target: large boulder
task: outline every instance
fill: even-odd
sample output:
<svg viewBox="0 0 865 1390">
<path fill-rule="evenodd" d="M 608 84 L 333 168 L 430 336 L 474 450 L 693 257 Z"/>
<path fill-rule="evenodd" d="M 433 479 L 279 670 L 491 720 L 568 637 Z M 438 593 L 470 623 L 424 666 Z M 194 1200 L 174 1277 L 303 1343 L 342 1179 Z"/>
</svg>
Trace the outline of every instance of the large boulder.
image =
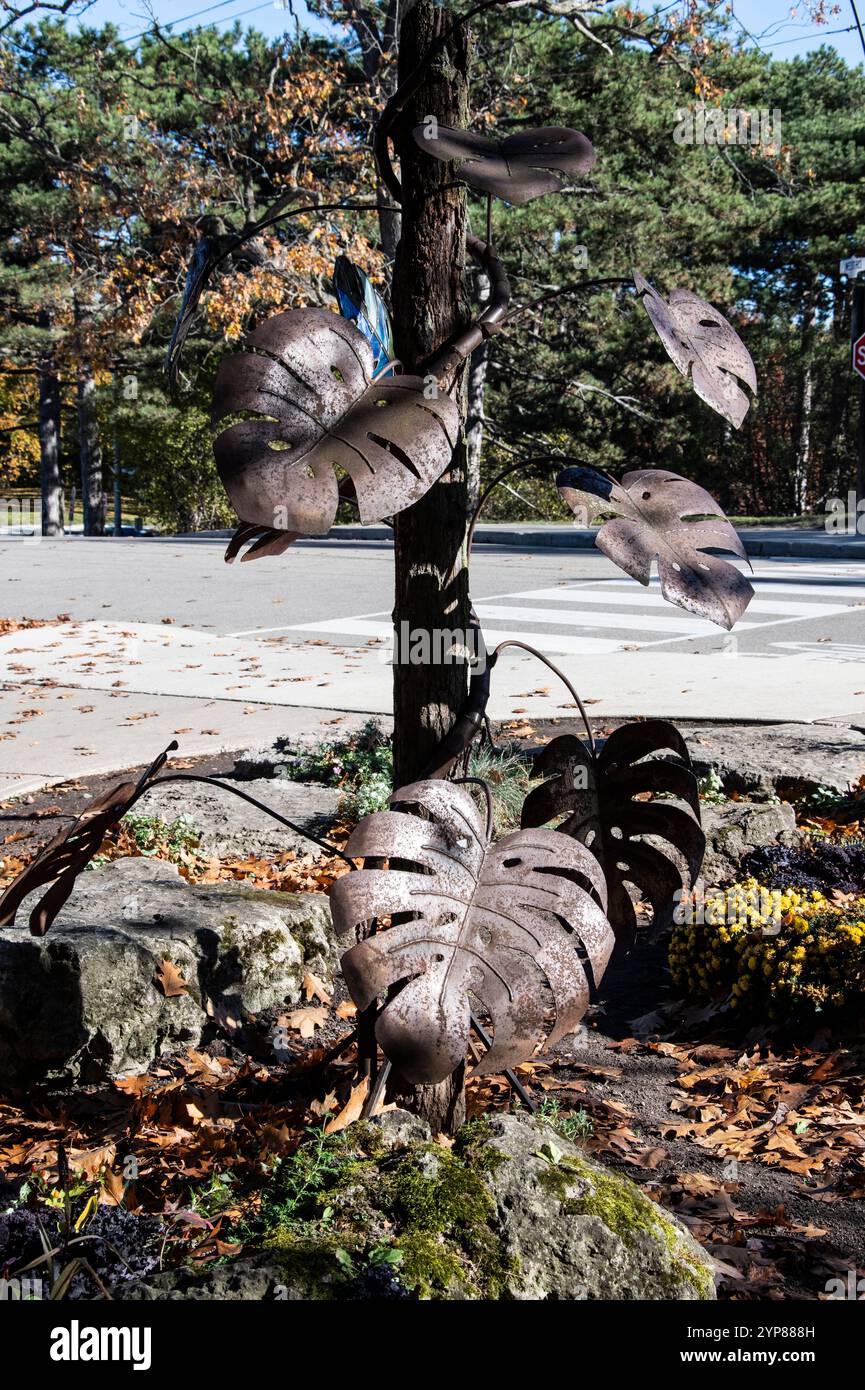
<svg viewBox="0 0 865 1390">
<path fill-rule="evenodd" d="M 262 1192 L 262 1212 L 286 1210 L 282 1185 L 292 1204 L 288 1223 L 262 1227 L 257 1249 L 203 1274 L 187 1270 L 166 1273 L 122 1290 L 121 1297 L 142 1300 L 334 1300 L 370 1297 L 493 1300 L 694 1300 L 715 1298 L 712 1260 L 678 1221 L 647 1198 L 633 1182 L 589 1158 L 540 1119 L 522 1115 L 495 1115 L 466 1125 L 450 1151 L 434 1143 L 425 1122 L 398 1110 L 359 1124 L 327 1141 L 327 1159 L 317 1150 L 315 1195 L 302 1209 L 296 1204 L 305 1146 L 276 1170 L 273 1192 Z"/>
<path fill-rule="evenodd" d="M 170 783 L 150 791 L 141 806 L 141 814 L 170 824 L 183 818 L 197 835 L 199 848 L 208 855 L 223 858 L 253 856 L 269 858 L 291 850 L 317 858 L 323 851 L 304 831 L 325 838 L 336 817 L 340 794 L 339 788 L 274 778 L 245 780 L 237 789 L 265 804 L 299 828 L 293 830 L 226 790 L 206 784 Z"/>
<path fill-rule="evenodd" d="M 842 794 L 865 773 L 865 736 L 859 729 L 825 724 L 785 724 L 753 726 L 738 724 L 702 726 L 686 736 L 695 772 L 702 777 L 713 771 L 720 777 L 726 791 L 743 793 L 759 800 L 775 795 L 792 800 L 811 795 L 822 788 Z"/>
<path fill-rule="evenodd" d="M 59 1072 L 90 1081 L 121 1073 L 144 1070 L 162 1051 L 200 1043 L 216 1018 L 239 1020 L 274 1005 L 299 1001 L 304 973 L 310 970 L 326 982 L 331 979 L 337 956 L 327 900 L 321 895 L 256 890 L 233 884 L 190 886 L 170 863 L 147 858 L 129 858 L 82 873 L 66 907 L 45 938 L 34 938 L 26 925 L 30 902 L 24 902 L 17 927 L 0 931 L 0 1080 L 19 1083 Z M 178 970 L 189 988 L 170 998 L 153 980 L 165 960 Z"/>
<path fill-rule="evenodd" d="M 701 871 L 702 880 L 710 887 L 725 885 L 741 877 L 740 863 L 744 857 L 759 848 L 771 845 L 795 845 L 799 839 L 793 806 L 782 802 L 730 802 L 720 806 L 701 806 L 701 818 L 706 837 L 706 851 Z"/>
</svg>

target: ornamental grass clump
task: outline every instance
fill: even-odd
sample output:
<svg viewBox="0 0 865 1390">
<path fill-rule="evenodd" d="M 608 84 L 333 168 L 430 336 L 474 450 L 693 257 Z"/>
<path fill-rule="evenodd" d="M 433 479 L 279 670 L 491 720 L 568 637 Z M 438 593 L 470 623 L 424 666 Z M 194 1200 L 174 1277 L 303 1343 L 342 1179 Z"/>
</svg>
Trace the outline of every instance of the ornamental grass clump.
<svg viewBox="0 0 865 1390">
<path fill-rule="evenodd" d="M 703 901 L 685 902 L 678 909 L 668 957 L 675 987 L 693 999 L 723 1001 L 741 1012 L 780 1021 L 812 1018 L 818 1014 L 861 1010 L 865 1001 L 865 897 L 849 895 L 830 899 L 818 890 L 789 887 L 771 890 L 751 878 Z"/>
</svg>

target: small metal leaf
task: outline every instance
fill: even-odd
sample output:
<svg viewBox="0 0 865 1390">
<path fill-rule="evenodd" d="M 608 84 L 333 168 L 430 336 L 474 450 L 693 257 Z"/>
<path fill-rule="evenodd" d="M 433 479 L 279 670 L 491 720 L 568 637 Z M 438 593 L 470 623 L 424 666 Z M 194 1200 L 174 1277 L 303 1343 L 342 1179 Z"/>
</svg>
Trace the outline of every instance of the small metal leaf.
<svg viewBox="0 0 865 1390">
<path fill-rule="evenodd" d="M 520 205 L 545 194 L 559 192 L 566 186 L 568 176 L 587 172 L 595 162 L 596 154 L 590 141 L 583 133 L 566 128 L 550 127 L 522 131 L 497 142 L 475 133 L 442 126 L 418 125 L 412 133 L 417 145 L 427 153 L 443 161 L 460 160 L 459 178 L 481 192 L 493 195 L 512 204 Z"/>
<path fill-rule="evenodd" d="M 376 375 L 390 363 L 394 357 L 393 332 L 389 312 L 381 297 L 364 272 L 347 257 L 341 255 L 336 259 L 333 275 L 334 288 L 341 315 L 355 324 L 370 344 L 373 352 L 373 370 Z"/>
<path fill-rule="evenodd" d="M 324 309 L 300 309 L 278 315 L 262 324 L 247 341 L 251 351 L 224 358 L 216 375 L 213 422 L 241 412 L 259 416 L 230 425 L 215 439 L 217 469 L 240 519 L 248 525 L 315 535 L 326 533 L 334 522 L 339 499 L 337 466 L 351 475 L 362 522 L 373 522 L 399 512 L 421 498 L 449 464 L 459 431 L 459 409 L 443 391 L 428 393 L 420 376 L 397 376 L 372 384 L 373 362 L 371 346 L 353 324 Z"/>
<path fill-rule="evenodd" d="M 636 914 L 625 883 L 631 882 L 653 906 L 655 928 L 670 921 L 676 893 L 684 886 L 678 865 L 647 837 L 669 843 L 686 863 L 691 884 L 698 876 L 705 848 L 705 837 L 701 828 L 698 790 L 685 741 L 672 723 L 654 720 L 624 725 L 612 733 L 595 755 L 576 735 L 562 735 L 543 748 L 534 761 L 533 776 L 548 779 L 532 790 L 523 804 L 522 826 L 541 826 L 557 820 L 559 831 L 588 846 L 603 868 L 609 893 L 609 917 L 617 937 L 632 941 L 636 928 Z M 684 802 L 686 809 L 658 796 Z"/>
<path fill-rule="evenodd" d="M 657 560 L 661 592 L 668 601 L 730 630 L 743 614 L 755 593 L 749 581 L 735 566 L 707 551 L 723 549 L 747 560 L 747 554 L 740 538 L 713 497 L 696 483 L 660 468 L 627 473 L 619 483 L 603 474 L 581 468 L 562 470 L 557 479 L 558 492 L 572 511 L 589 519 L 608 518 L 596 537 L 596 545 L 612 561 L 643 585 L 650 584 L 653 561 Z"/>
<path fill-rule="evenodd" d="M 242 523 L 234 532 L 229 542 L 224 555 L 226 563 L 232 564 L 242 550 L 241 563 L 258 558 L 283 554 L 299 537 L 299 533 L 285 531 Z"/>
<path fill-rule="evenodd" d="M 147 790 L 166 762 L 169 753 L 177 749 L 177 742 L 173 740 L 136 781 L 118 784 L 93 800 L 70 826 L 55 836 L 19 874 L 0 897 L 0 927 L 12 925 L 22 901 L 36 889 L 50 885 L 30 915 L 30 930 L 33 935 L 41 936 L 45 934 L 68 899 L 77 877 L 99 851 L 107 831 L 117 824 Z"/>
<path fill-rule="evenodd" d="M 577 1026 L 589 1002 L 589 986 L 578 948 L 585 953 L 597 984 L 610 956 L 614 940 L 605 916 L 606 888 L 597 860 L 581 845 L 551 830 L 519 831 L 492 845 L 475 803 L 464 787 L 434 779 L 397 790 L 391 804 L 409 808 L 372 814 L 359 823 L 345 849 L 352 858 L 399 860 L 400 867 L 366 869 L 340 877 L 330 892 L 335 929 L 343 935 L 381 916 L 410 913 L 411 920 L 398 922 L 346 951 L 341 964 L 352 998 L 361 1010 L 396 986 L 403 986 L 380 1013 L 376 1038 L 397 1070 L 412 1084 L 433 1084 L 446 1078 L 464 1058 L 468 1042 L 472 995 L 483 1001 L 493 1021 L 494 1041 L 476 1070 L 488 1072 L 515 1066 L 526 1060 L 545 1040 L 551 1045 Z M 555 1013 L 553 1026 L 545 1017 L 544 984 L 551 995 Z"/>
<path fill-rule="evenodd" d="M 633 271 L 634 281 L 641 300 L 669 356 L 682 374 L 690 377 L 697 395 L 736 428 L 740 428 L 750 407 L 749 397 L 737 384 L 735 378 L 742 380 L 757 394 L 757 377 L 753 361 L 747 349 L 728 321 L 711 305 L 687 290 L 675 289 L 666 302 L 638 271 Z"/>
</svg>

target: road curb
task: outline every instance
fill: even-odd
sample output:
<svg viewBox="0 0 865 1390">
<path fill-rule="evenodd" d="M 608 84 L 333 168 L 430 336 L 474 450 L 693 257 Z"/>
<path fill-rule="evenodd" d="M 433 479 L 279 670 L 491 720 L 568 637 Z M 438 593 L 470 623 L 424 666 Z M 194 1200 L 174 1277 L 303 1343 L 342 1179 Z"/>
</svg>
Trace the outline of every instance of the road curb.
<svg viewBox="0 0 865 1390">
<path fill-rule="evenodd" d="M 743 530 L 738 533 L 749 557 L 842 560 L 865 560 L 865 538 L 838 538 L 819 532 L 798 537 L 786 533 L 774 534 Z M 475 546 L 492 546 L 529 551 L 555 550 L 588 551 L 595 549 L 596 531 L 568 526 L 524 527 L 491 524 L 477 527 L 474 539 Z M 331 542 L 392 544 L 393 530 L 385 525 L 344 525 L 332 528 L 324 538 L 308 538 L 308 541 L 327 540 Z M 155 538 L 165 541 L 227 541 L 233 533 L 227 530 L 199 532 L 172 537 Z"/>
</svg>

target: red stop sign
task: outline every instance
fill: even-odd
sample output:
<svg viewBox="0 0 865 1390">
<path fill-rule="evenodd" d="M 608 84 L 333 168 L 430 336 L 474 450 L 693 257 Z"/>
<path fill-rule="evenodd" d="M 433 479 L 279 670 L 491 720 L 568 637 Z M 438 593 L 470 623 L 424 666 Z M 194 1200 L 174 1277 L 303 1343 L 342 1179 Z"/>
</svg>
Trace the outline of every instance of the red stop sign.
<svg viewBox="0 0 865 1390">
<path fill-rule="evenodd" d="M 853 366 L 855 371 L 865 380 L 865 333 L 853 343 Z"/>
</svg>

